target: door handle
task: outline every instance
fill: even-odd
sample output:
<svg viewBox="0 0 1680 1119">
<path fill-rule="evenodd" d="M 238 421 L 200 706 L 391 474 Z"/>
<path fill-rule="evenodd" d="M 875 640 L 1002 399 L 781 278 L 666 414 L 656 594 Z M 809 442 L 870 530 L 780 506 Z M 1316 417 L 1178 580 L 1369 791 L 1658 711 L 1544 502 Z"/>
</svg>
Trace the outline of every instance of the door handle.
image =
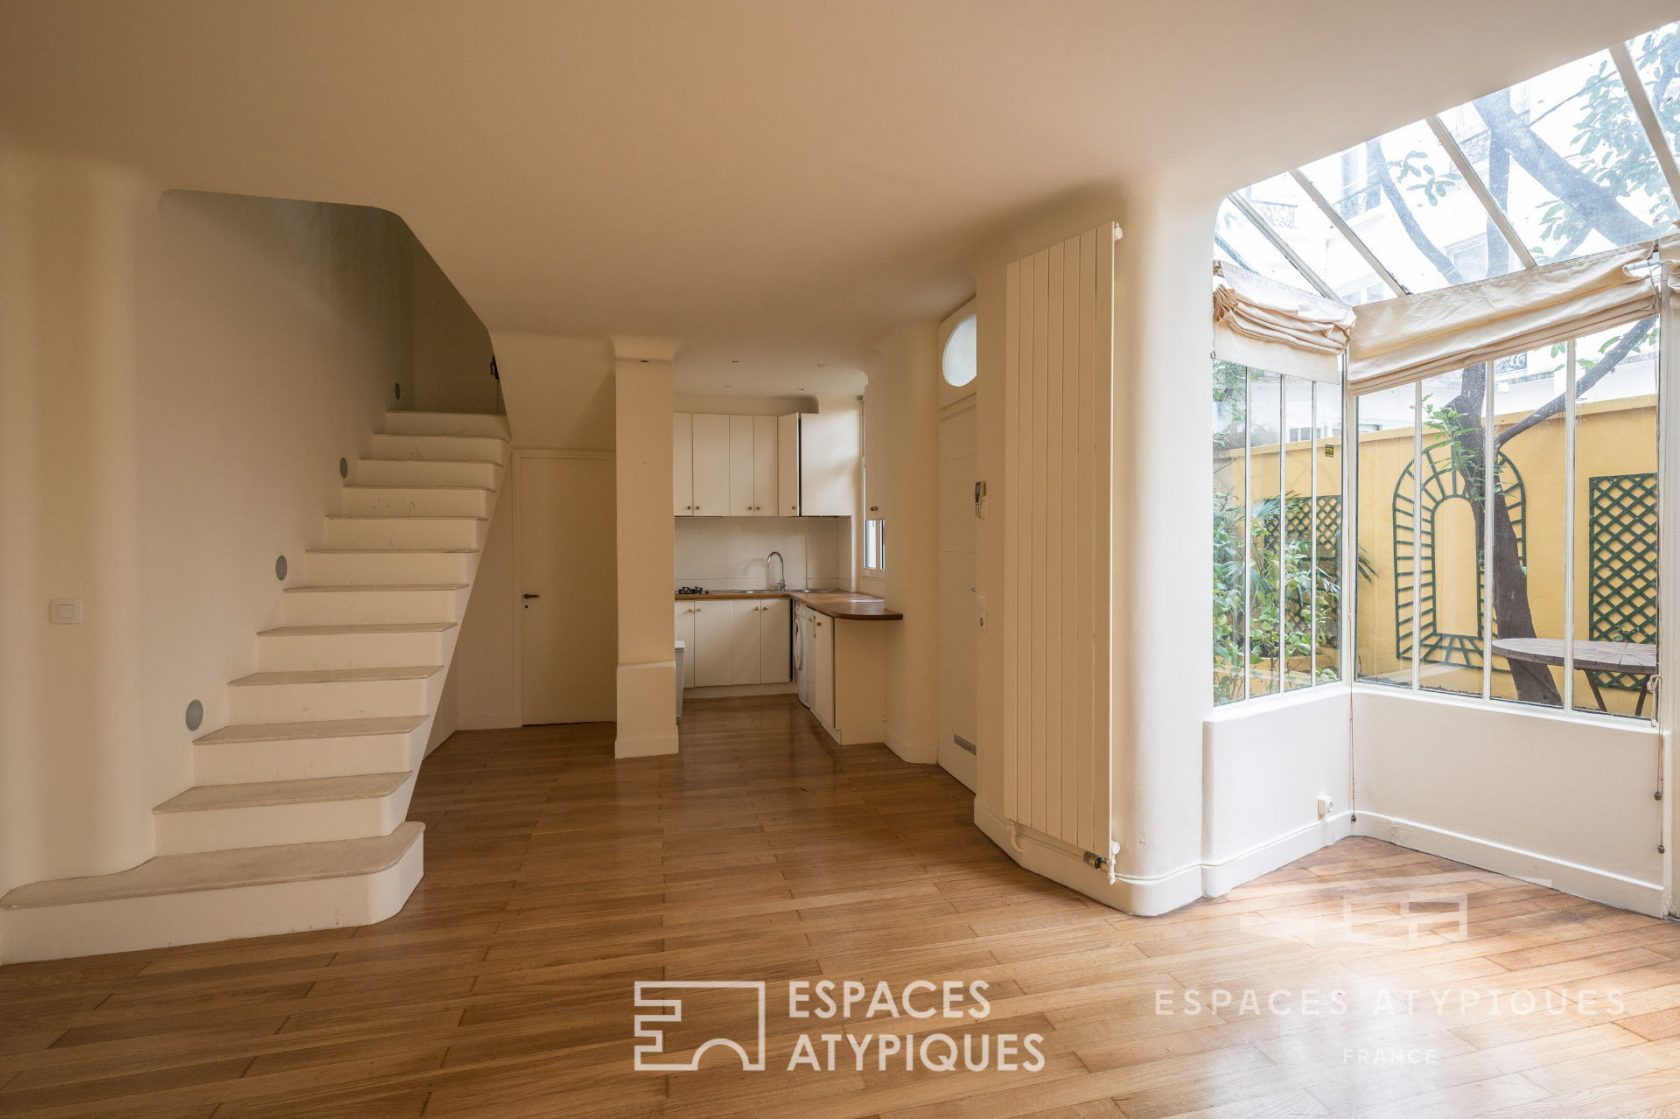
<svg viewBox="0 0 1680 1119">
<path fill-rule="evenodd" d="M 526 592 L 522 594 L 522 598 L 526 600 L 536 599 L 540 598 L 540 594 Z"/>
</svg>

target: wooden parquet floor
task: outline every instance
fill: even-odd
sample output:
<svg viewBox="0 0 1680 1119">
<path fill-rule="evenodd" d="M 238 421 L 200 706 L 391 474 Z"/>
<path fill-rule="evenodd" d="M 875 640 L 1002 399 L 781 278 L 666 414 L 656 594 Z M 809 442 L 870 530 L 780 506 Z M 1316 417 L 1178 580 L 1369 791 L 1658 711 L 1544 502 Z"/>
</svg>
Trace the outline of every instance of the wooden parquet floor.
<svg viewBox="0 0 1680 1119">
<path fill-rule="evenodd" d="M 1680 1115 L 1680 928 L 1363 838 L 1344 841 L 1224 897 L 1151 920 L 1124 917 L 1019 869 L 972 827 L 968 793 L 938 769 L 901 764 L 882 746 L 835 748 L 789 698 L 691 703 L 680 757 L 613 763 L 610 728 L 597 725 L 458 734 L 425 763 L 411 815 L 426 822 L 426 876 L 403 913 L 379 926 L 0 968 L 0 1115 L 129 1117 L 786 1117 L 790 1119 L 1363 1115 L 1384 1117 Z M 745 1073 L 734 1055 L 712 1050 L 692 1073 L 632 1068 L 635 980 L 767 980 L 767 1070 Z M 843 1023 L 788 1018 L 786 983 L 814 979 L 986 983 L 990 1013 L 979 1021 L 855 1016 Z M 1043 1068 L 940 1071 L 852 1055 L 860 1037 L 950 1035 L 1042 1034 Z M 844 1032 L 834 1069 L 787 1068 L 801 1033 Z M 665 1049 L 680 1056 L 705 1038 L 706 1010 L 669 1028 Z"/>
</svg>

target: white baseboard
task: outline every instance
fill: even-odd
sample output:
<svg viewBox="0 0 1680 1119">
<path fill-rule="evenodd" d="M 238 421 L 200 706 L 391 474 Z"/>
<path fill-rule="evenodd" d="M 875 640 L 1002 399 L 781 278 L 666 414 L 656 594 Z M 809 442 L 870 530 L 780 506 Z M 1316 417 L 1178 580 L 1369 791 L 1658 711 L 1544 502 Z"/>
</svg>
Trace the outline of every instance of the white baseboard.
<svg viewBox="0 0 1680 1119">
<path fill-rule="evenodd" d="M 1360 810 L 1352 832 L 1545 886 L 1588 899 L 1657 917 L 1664 915 L 1663 884 L 1647 882 L 1509 846 L 1491 840 L 1469 836 L 1406 819 Z"/>
<path fill-rule="evenodd" d="M 937 749 L 930 744 L 917 743 L 889 728 L 884 733 L 884 742 L 901 761 L 917 764 L 935 764 L 938 760 Z"/>
<path fill-rule="evenodd" d="M 789 694 L 796 694 L 796 684 L 792 682 L 777 684 L 751 684 L 684 688 L 684 702 L 692 700 Z"/>
<path fill-rule="evenodd" d="M 522 713 L 516 709 L 501 709 L 479 712 L 459 711 L 457 717 L 457 730 L 484 730 L 517 729 L 523 725 Z"/>
<path fill-rule="evenodd" d="M 1117 875 L 1114 882 L 1069 852 L 1024 838 L 1017 848 L 1007 821 L 984 807 L 977 797 L 974 810 L 975 825 L 1021 866 L 1122 912 L 1138 916 L 1154 916 L 1168 913 L 1200 898 L 1215 897 L 1353 833 L 1346 813 L 1281 835 L 1238 854 L 1215 861 L 1189 864 L 1155 877 Z"/>
<path fill-rule="evenodd" d="M 633 738 L 620 737 L 615 740 L 615 758 L 619 759 L 641 757 L 657 756 L 678 753 L 678 735 L 674 729 L 672 732 Z"/>
<path fill-rule="evenodd" d="M 1217 898 L 1237 887 L 1353 834 L 1350 813 L 1343 812 L 1305 825 L 1263 842 L 1237 854 L 1204 862 L 1201 869 L 1203 895 Z"/>
</svg>

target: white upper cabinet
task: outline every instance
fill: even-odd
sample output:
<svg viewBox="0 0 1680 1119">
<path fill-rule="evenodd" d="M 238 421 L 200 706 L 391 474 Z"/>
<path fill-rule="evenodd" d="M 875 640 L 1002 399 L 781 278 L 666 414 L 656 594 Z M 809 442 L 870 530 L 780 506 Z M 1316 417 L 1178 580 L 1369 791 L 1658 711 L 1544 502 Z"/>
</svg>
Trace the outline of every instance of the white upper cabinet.
<svg viewBox="0 0 1680 1119">
<path fill-rule="evenodd" d="M 777 474 L 778 464 L 777 441 L 778 425 L 777 418 L 772 416 L 753 416 L 753 514 L 759 516 L 778 516 L 777 499 Z"/>
<path fill-rule="evenodd" d="M 674 513 L 678 516 L 688 516 L 693 514 L 693 449 L 692 416 L 686 413 L 676 413 L 673 417 L 673 493 Z"/>
<path fill-rule="evenodd" d="M 676 413 L 673 420 L 673 506 L 677 516 L 854 516 L 860 447 L 857 412 L 763 416 Z"/>
<path fill-rule="evenodd" d="M 695 413 L 692 417 L 692 472 L 693 516 L 722 516 L 729 514 L 730 494 L 730 452 L 731 416 Z"/>
<path fill-rule="evenodd" d="M 777 418 L 777 507 L 779 516 L 800 516 L 799 452 L 800 415 L 790 414 Z"/>
<path fill-rule="evenodd" d="M 750 516 L 755 514 L 754 489 L 754 416 L 729 416 L 729 491 L 728 516 Z"/>
<path fill-rule="evenodd" d="M 855 516 L 856 484 L 860 451 L 858 413 L 854 412 L 800 414 L 799 457 L 800 516 Z"/>
</svg>

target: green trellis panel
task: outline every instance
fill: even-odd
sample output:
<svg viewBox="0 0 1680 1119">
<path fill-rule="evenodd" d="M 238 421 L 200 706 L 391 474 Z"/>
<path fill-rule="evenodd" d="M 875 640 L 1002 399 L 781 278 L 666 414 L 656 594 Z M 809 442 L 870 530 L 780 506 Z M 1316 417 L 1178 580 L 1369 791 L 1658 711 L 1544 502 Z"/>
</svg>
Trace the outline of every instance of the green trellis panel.
<svg viewBox="0 0 1680 1119">
<path fill-rule="evenodd" d="M 1617 640 L 1653 643 L 1657 640 L 1659 531 L 1657 474 L 1648 473 L 1591 477 L 1589 481 L 1589 636 L 1596 640 Z M 1593 673 L 1597 686 L 1638 692 L 1645 680 L 1624 673 Z"/>
<path fill-rule="evenodd" d="M 1313 538 L 1319 569 L 1335 582 L 1340 580 L 1342 497 L 1337 494 L 1317 496 L 1316 532 L 1314 536 L 1314 498 L 1307 496 L 1288 496 L 1283 503 L 1285 527 L 1289 541 Z M 1275 498 L 1257 503 L 1250 513 L 1252 520 L 1253 547 L 1256 555 L 1277 563 L 1278 504 Z M 1296 629 L 1306 628 L 1311 602 L 1291 595 L 1286 607 L 1289 625 Z M 1339 646 L 1339 626 L 1332 626 L 1319 635 L 1326 647 L 1333 648 Z"/>
</svg>

